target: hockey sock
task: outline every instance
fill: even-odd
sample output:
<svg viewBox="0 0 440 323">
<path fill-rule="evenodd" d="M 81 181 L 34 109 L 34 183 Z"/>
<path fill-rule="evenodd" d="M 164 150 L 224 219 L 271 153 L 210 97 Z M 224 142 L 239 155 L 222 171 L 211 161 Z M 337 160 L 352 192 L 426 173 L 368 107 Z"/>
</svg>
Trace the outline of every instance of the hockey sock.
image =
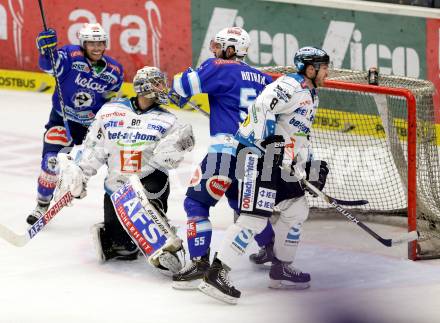
<svg viewBox="0 0 440 323">
<path fill-rule="evenodd" d="M 267 225 L 266 226 L 262 232 L 256 235 L 255 236 L 254 238 L 260 248 L 266 246 L 272 242 L 274 238 L 274 232 L 272 226 L 272 224 L 268 221 Z"/>
<path fill-rule="evenodd" d="M 58 177 L 58 170 L 57 153 L 49 152 L 44 155 L 41 164 L 41 170 L 40 174 L 38 178 L 38 199 L 41 201 L 49 202 L 52 198 L 56 185 Z"/>
<path fill-rule="evenodd" d="M 206 255 L 210 246 L 212 234 L 212 226 L 209 217 L 209 207 L 206 205 L 196 200 L 187 197 L 184 202 L 184 207 L 188 217 L 187 226 L 187 238 L 189 254 L 191 259 Z"/>
<path fill-rule="evenodd" d="M 267 223 L 267 218 L 242 215 L 238 218 L 237 222 L 228 227 L 218 252 L 217 258 L 229 267 L 232 268 L 238 263 L 240 257 L 245 253 L 248 246 L 251 243 L 255 233 L 261 232 L 265 227 Z"/>
</svg>

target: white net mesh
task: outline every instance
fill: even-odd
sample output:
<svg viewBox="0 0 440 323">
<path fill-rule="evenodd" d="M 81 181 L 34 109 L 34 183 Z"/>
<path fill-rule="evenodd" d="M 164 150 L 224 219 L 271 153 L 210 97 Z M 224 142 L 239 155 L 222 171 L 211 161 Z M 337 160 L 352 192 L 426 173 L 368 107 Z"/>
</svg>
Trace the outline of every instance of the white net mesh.
<svg viewBox="0 0 440 323">
<path fill-rule="evenodd" d="M 407 156 L 408 138 L 407 103 L 404 97 L 363 92 L 355 89 L 343 90 L 328 87 L 319 89 L 320 105 L 314 123 L 311 137 L 315 158 L 325 160 L 329 163 L 330 172 L 325 190 L 329 195 L 342 199 L 367 199 L 370 203 L 359 208 L 353 213 L 375 214 L 387 216 L 407 216 L 408 168 Z M 437 244 L 440 239 L 440 170 L 439 155 L 440 139 L 435 120 L 433 100 L 434 87 L 429 81 L 393 76 L 379 76 L 379 83 L 381 87 L 409 89 L 415 96 L 417 116 L 417 229 L 420 234 L 418 256 L 424 258 L 440 256 L 440 250 Z M 347 70 L 332 70 L 329 79 L 357 84 L 367 84 L 367 73 Z M 261 69 L 266 72 L 285 74 L 294 72 L 294 67 L 272 67 Z M 317 199 L 309 198 L 310 206 L 329 212 L 329 207 Z"/>
</svg>

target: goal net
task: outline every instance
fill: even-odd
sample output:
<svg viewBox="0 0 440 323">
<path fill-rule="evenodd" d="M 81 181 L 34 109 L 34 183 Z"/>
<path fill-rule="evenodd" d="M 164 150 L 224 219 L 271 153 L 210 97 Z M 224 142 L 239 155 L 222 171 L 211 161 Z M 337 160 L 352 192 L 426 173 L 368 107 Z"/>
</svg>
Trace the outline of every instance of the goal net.
<svg viewBox="0 0 440 323">
<path fill-rule="evenodd" d="M 397 76 L 379 75 L 379 86 L 369 85 L 367 81 L 367 72 L 362 72 L 347 70 L 332 70 L 325 87 L 319 90 L 320 103 L 314 122 L 311 138 L 315 159 L 321 159 L 328 162 L 330 171 L 324 191 L 330 195 L 342 199 L 367 199 L 369 204 L 350 210 L 357 215 L 367 215 L 368 219 L 386 223 L 391 218 L 404 217 L 409 231 L 417 230 L 420 236 L 417 242 L 410 243 L 408 247 L 408 255 L 410 259 L 427 259 L 440 257 L 440 165 L 439 161 L 440 143 L 440 125 L 436 125 L 433 100 L 434 88 L 431 82 Z M 294 67 L 271 67 L 261 69 L 275 76 L 294 72 Z M 332 212 L 331 208 L 318 199 L 309 198 L 311 207 L 322 212 Z"/>
</svg>

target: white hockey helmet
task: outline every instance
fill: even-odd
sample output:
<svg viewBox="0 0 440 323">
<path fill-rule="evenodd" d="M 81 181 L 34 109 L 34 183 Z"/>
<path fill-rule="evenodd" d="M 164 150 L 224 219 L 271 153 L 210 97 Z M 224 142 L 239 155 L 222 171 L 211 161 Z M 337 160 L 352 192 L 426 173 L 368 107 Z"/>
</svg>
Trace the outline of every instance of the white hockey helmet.
<svg viewBox="0 0 440 323">
<path fill-rule="evenodd" d="M 89 41 L 104 41 L 107 47 L 108 38 L 108 34 L 106 32 L 99 23 L 85 23 L 78 33 L 78 37 L 80 41 L 80 46 L 84 48 L 84 42 Z"/>
<path fill-rule="evenodd" d="M 167 86 L 167 82 L 165 74 L 156 67 L 146 66 L 137 71 L 134 77 L 133 82 L 134 89 L 137 95 L 152 99 L 156 102 L 160 104 L 168 104 L 168 97 L 166 92 Z"/>
<path fill-rule="evenodd" d="M 248 49 L 250 45 L 250 37 L 248 33 L 243 29 L 239 27 L 231 27 L 229 28 L 225 28 L 219 31 L 215 36 L 212 41 L 213 43 L 217 43 L 221 45 L 222 50 L 225 51 L 230 46 L 234 47 L 237 58 L 244 58 L 247 54 Z"/>
</svg>

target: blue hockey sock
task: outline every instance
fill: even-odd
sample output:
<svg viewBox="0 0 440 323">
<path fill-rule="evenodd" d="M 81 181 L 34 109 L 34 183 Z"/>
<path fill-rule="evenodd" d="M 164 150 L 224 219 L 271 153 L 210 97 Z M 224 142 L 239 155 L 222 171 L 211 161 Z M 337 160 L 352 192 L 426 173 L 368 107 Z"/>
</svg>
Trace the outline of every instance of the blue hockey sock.
<svg viewBox="0 0 440 323">
<path fill-rule="evenodd" d="M 209 207 L 203 203 L 187 197 L 184 202 L 184 207 L 188 217 L 187 226 L 187 239 L 190 258 L 200 257 L 206 255 L 210 246 L 212 234 L 212 226 L 209 217 Z"/>
<path fill-rule="evenodd" d="M 57 153 L 53 152 L 48 153 L 44 154 L 41 164 L 41 171 L 38 180 L 38 189 L 37 187 L 38 194 L 38 198 L 40 201 L 49 202 L 52 198 L 53 193 L 55 189 L 58 177 L 58 170 Z"/>
<path fill-rule="evenodd" d="M 258 234 L 254 236 L 254 238 L 260 248 L 267 245 L 272 242 L 274 237 L 274 232 L 271 223 L 268 221 L 266 226 L 263 231 Z"/>
</svg>

